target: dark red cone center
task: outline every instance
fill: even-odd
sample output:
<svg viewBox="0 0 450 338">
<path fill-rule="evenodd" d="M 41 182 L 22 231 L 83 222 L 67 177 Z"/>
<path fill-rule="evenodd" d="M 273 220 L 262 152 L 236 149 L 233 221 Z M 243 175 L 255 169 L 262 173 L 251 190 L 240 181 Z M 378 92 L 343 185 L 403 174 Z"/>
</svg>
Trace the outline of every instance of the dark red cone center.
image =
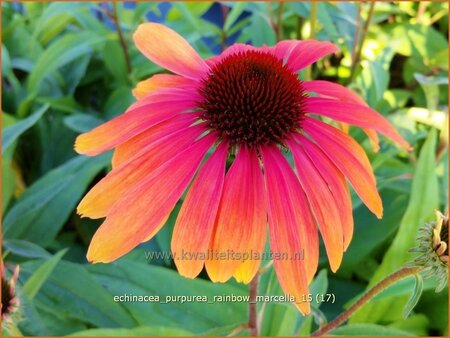
<svg viewBox="0 0 450 338">
<path fill-rule="evenodd" d="M 269 143 L 283 144 L 288 134 L 298 129 L 304 114 L 304 104 L 305 96 L 302 84 L 297 75 L 279 60 L 269 53 L 258 51 L 246 51 L 228 56 L 212 67 L 210 74 L 203 82 L 203 86 L 200 91 L 204 99 L 199 104 L 202 114 L 202 118 L 208 123 L 210 128 L 218 133 L 220 137 L 227 140 L 230 144 L 235 145 L 245 144 L 251 147 Z"/>
</svg>

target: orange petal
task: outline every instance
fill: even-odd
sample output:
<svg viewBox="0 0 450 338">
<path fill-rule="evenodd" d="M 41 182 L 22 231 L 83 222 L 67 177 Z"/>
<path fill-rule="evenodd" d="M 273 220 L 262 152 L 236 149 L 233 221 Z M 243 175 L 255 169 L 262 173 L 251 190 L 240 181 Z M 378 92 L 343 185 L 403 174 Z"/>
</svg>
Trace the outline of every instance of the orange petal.
<svg viewBox="0 0 450 338">
<path fill-rule="evenodd" d="M 208 275 L 215 282 L 225 282 L 236 272 L 243 260 L 250 251 L 259 253 L 263 250 L 267 219 L 265 205 L 264 185 L 262 173 L 256 151 L 241 147 L 226 176 L 222 199 L 220 204 L 215 227 L 211 244 L 211 249 L 215 256 L 207 260 L 205 264 Z M 242 276 L 245 281 L 251 279 L 256 272 L 251 264 L 252 271 L 248 271 Z"/>
<path fill-rule="evenodd" d="M 293 155 L 300 183 L 308 199 L 311 209 L 314 214 L 324 242 L 332 271 L 335 272 L 339 267 L 341 263 L 343 255 L 343 237 L 341 220 L 339 212 L 332 194 L 326 182 L 322 177 L 320 172 L 318 172 L 314 164 L 301 147 L 295 141 L 289 140 L 288 145 Z"/>
<path fill-rule="evenodd" d="M 369 161 L 364 151 L 355 140 L 337 129 L 317 120 L 308 118 L 302 121 L 303 129 L 315 140 L 318 145 L 333 162 L 349 181 L 361 199 L 372 212 L 381 219 L 383 211 L 382 202 L 377 190 L 375 178 Z"/>
<path fill-rule="evenodd" d="M 116 147 L 112 160 L 112 168 L 114 169 L 137 154 L 141 150 L 148 145 L 157 141 L 173 133 L 186 128 L 194 122 L 196 117 L 193 113 L 187 113 L 185 114 L 180 114 L 168 120 L 162 122 L 150 128 L 125 142 Z"/>
<path fill-rule="evenodd" d="M 163 25 L 155 23 L 144 23 L 139 26 L 133 36 L 137 48 L 149 59 L 160 66 L 180 75 L 195 79 L 200 79 L 208 72 L 208 66 L 200 57 L 194 49 L 190 46 L 186 40 L 173 30 Z"/>
<path fill-rule="evenodd" d="M 375 130 L 366 128 L 361 129 L 365 132 L 369 139 L 370 144 L 374 152 L 378 152 L 380 149 L 379 142 L 379 138 L 377 133 Z"/>
<path fill-rule="evenodd" d="M 188 87 L 195 87 L 197 83 L 190 79 L 175 75 L 167 74 L 158 74 L 153 76 L 148 79 L 138 82 L 136 86 L 132 92 L 136 99 L 141 100 L 142 99 L 156 90 L 161 89 L 169 88 Z"/>
<path fill-rule="evenodd" d="M 317 266 L 316 252 L 318 248 L 317 231 L 308 227 L 303 221 L 301 207 L 305 202 L 298 198 L 303 193 L 298 180 L 288 162 L 276 147 L 264 146 L 261 150 L 264 165 L 266 186 L 268 197 L 268 205 L 270 244 L 273 256 L 278 258 L 273 260 L 276 273 L 283 291 L 290 296 L 294 296 L 296 300 L 295 304 L 303 314 L 310 314 L 310 303 L 304 300 L 308 293 L 308 283 L 311 278 L 311 261 Z M 309 230 L 311 234 L 303 234 Z"/>
<path fill-rule="evenodd" d="M 351 240 L 353 232 L 353 224 L 352 203 L 349 189 L 346 183 L 345 178 L 328 157 L 324 154 L 322 150 L 307 138 L 300 134 L 296 139 L 303 147 L 305 152 L 314 164 L 320 174 L 329 187 L 333 197 L 339 213 L 341 221 L 344 240 L 344 250 L 346 250 Z"/>
<path fill-rule="evenodd" d="M 189 278 L 194 278 L 201 272 L 210 243 L 219 204 L 222 194 L 228 148 L 227 143 L 221 143 L 217 149 L 206 162 L 195 179 L 183 203 L 178 215 L 174 228 L 171 244 L 171 248 L 173 253 L 174 261 L 180 274 Z"/>
<path fill-rule="evenodd" d="M 110 262 L 126 254 L 145 239 L 150 239 L 163 225 L 166 218 L 182 195 L 194 175 L 206 153 L 215 140 L 214 136 L 208 135 L 174 157 L 163 165 L 159 169 L 126 192 L 114 205 L 108 213 L 106 220 L 97 231 L 93 237 L 88 250 L 87 257 L 90 262 Z"/>
<path fill-rule="evenodd" d="M 75 149 L 78 153 L 92 156 L 109 150 L 152 127 L 177 115 L 186 110 L 192 109 L 195 105 L 195 99 L 174 100 L 167 96 L 166 101 L 155 102 L 141 101 L 134 105 L 125 113 L 99 126 L 88 132 L 78 136 L 75 143 Z"/>
<path fill-rule="evenodd" d="M 204 129 L 194 126 L 179 131 L 159 140 L 149 144 L 143 148 L 131 159 L 112 171 L 92 188 L 81 201 L 76 211 L 84 217 L 99 218 L 106 216 L 109 210 L 122 195 L 154 172 L 158 168 L 180 152 L 192 144 L 202 133 Z"/>
</svg>

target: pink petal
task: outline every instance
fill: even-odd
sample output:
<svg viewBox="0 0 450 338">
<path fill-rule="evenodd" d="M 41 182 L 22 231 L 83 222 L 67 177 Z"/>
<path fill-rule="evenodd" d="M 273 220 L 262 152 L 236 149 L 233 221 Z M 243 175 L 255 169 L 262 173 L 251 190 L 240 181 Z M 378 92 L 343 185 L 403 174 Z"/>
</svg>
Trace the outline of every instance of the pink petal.
<svg viewBox="0 0 450 338">
<path fill-rule="evenodd" d="M 315 140 L 317 144 L 336 166 L 347 178 L 361 199 L 372 212 L 379 218 L 381 218 L 383 209 L 382 202 L 377 190 L 375 178 L 369 161 L 364 151 L 355 140 L 344 133 L 333 127 L 317 120 L 311 118 L 307 118 L 302 121 L 302 128 Z"/>
<path fill-rule="evenodd" d="M 206 162 L 201 169 L 194 181 L 183 203 L 177 218 L 172 236 L 171 247 L 179 273 L 185 277 L 194 278 L 201 272 L 208 250 L 221 197 L 223 188 L 228 147 L 227 143 L 221 143 L 217 149 Z M 189 255 L 187 259 L 183 259 L 183 254 Z"/>
<path fill-rule="evenodd" d="M 220 62 L 225 58 L 231 55 L 232 55 L 248 51 L 255 51 L 259 50 L 259 49 L 251 45 L 249 45 L 241 43 L 236 43 L 228 47 L 219 55 L 209 58 L 207 63 L 211 66 Z"/>
<path fill-rule="evenodd" d="M 332 43 L 313 40 L 303 40 L 298 43 L 292 50 L 287 61 L 287 65 L 294 71 L 298 71 L 309 66 L 325 56 L 332 53 L 338 52 L 339 50 L 336 45 Z"/>
<path fill-rule="evenodd" d="M 196 114 L 191 113 L 187 114 L 179 114 L 168 120 L 162 122 L 148 129 L 116 147 L 112 160 L 112 166 L 114 170 L 116 168 L 121 164 L 134 156 L 146 146 L 188 127 L 189 125 L 193 124 L 196 118 Z"/>
<path fill-rule="evenodd" d="M 390 138 L 405 148 L 410 149 L 410 145 L 406 142 L 385 117 L 369 107 L 358 104 L 321 98 L 311 97 L 306 100 L 306 110 L 310 113 L 317 114 L 329 117 L 333 119 L 366 128 L 373 129 L 381 133 Z"/>
<path fill-rule="evenodd" d="M 342 226 L 339 212 L 335 201 L 326 181 L 322 178 L 321 174 L 299 144 L 292 140 L 288 140 L 287 143 L 294 157 L 294 160 L 299 180 L 302 187 L 305 192 L 323 238 L 332 271 L 335 272 L 341 264 L 343 253 L 343 239 Z"/>
<path fill-rule="evenodd" d="M 341 85 L 326 81 L 320 80 L 316 80 L 312 81 L 307 81 L 303 82 L 303 89 L 310 92 L 314 92 L 319 95 L 319 97 L 331 98 L 336 99 L 342 101 L 355 103 L 363 105 L 368 106 L 366 102 L 357 94 L 351 90 Z M 363 128 L 363 130 L 367 135 L 370 141 L 372 147 L 375 152 L 379 151 L 379 142 L 377 133 L 373 129 Z"/>
<path fill-rule="evenodd" d="M 306 81 L 302 82 L 303 88 L 305 91 L 318 93 L 320 97 L 325 97 L 332 98 L 347 102 L 359 103 L 359 104 L 367 106 L 366 102 L 357 94 L 351 90 L 341 85 L 327 81 L 321 80 L 315 80 L 311 81 Z"/>
<path fill-rule="evenodd" d="M 332 194 L 336 206 L 339 213 L 342 226 L 342 230 L 344 239 L 344 250 L 346 250 L 351 240 L 353 232 L 353 226 L 352 203 L 350 193 L 345 178 L 339 170 L 318 146 L 302 135 L 298 135 L 295 139 L 300 143 L 304 151 L 309 157 L 319 173 L 328 186 Z"/>
<path fill-rule="evenodd" d="M 127 253 L 143 241 L 150 238 L 157 233 L 180 198 L 197 170 L 203 158 L 216 139 L 214 135 L 208 135 L 177 155 L 128 191 L 115 203 L 108 213 L 106 220 L 96 232 L 90 244 L 87 256 L 90 262 L 111 262 Z"/>
<path fill-rule="evenodd" d="M 211 244 L 211 250 L 219 255 L 225 255 L 225 259 L 214 258 L 207 261 L 205 265 L 209 276 L 215 282 L 226 282 L 241 266 L 242 260 L 226 256 L 231 251 L 244 257 L 253 253 L 262 253 L 265 241 L 267 219 L 263 177 L 256 151 L 241 147 L 225 178 L 224 188 Z M 249 282 L 257 271 L 259 264 L 259 259 L 247 264 L 240 276 L 244 282 Z"/>
<path fill-rule="evenodd" d="M 166 74 L 157 74 L 145 80 L 138 82 L 136 86 L 132 91 L 137 100 L 140 100 L 157 90 L 165 89 L 182 88 L 190 87 L 194 89 L 198 86 L 198 82 L 191 79 L 176 75 Z"/>
<path fill-rule="evenodd" d="M 163 25 L 155 23 L 144 23 L 139 26 L 133 36 L 137 48 L 149 59 L 160 66 L 180 75 L 195 79 L 200 79 L 207 74 L 209 67 L 205 62 L 189 44 L 186 40 L 173 30 Z"/>
<path fill-rule="evenodd" d="M 125 161 L 119 166 L 115 168 L 89 191 L 80 203 L 77 210 L 80 215 L 92 218 L 100 218 L 105 216 L 117 200 L 133 187 L 140 184 L 140 182 L 153 173 L 160 167 L 189 146 L 203 133 L 204 129 L 198 126 L 194 126 L 188 128 L 182 129 L 156 141 L 148 144 L 137 152 L 134 156 Z"/>
<path fill-rule="evenodd" d="M 285 259 L 274 259 L 274 266 L 281 286 L 284 292 L 295 297 L 299 303 L 295 304 L 303 314 L 308 314 L 310 310 L 309 302 L 300 302 L 308 293 L 308 284 L 311 280 L 317 268 L 318 260 L 318 239 L 314 221 L 310 213 L 307 201 L 299 182 L 288 162 L 277 148 L 272 146 L 264 146 L 261 150 L 265 173 L 265 179 L 268 196 L 268 212 L 271 250 L 273 254 Z M 298 255 L 303 253 L 304 259 L 298 259 Z"/>
<path fill-rule="evenodd" d="M 75 149 L 78 153 L 92 156 L 109 150 L 154 126 L 177 115 L 184 111 L 191 109 L 195 106 L 195 97 L 190 99 L 184 98 L 180 100 L 175 100 L 176 95 L 168 96 L 164 93 L 166 97 L 164 101 L 152 102 L 148 102 L 147 99 L 139 101 L 135 104 L 125 113 L 99 126 L 88 132 L 78 136 L 75 143 Z M 159 99 L 159 94 L 155 93 L 154 97 Z"/>
<path fill-rule="evenodd" d="M 273 47 L 269 47 L 274 56 L 276 56 L 276 57 L 284 62 L 288 59 L 292 51 L 301 41 L 297 40 L 284 40 L 279 42 Z"/>
</svg>

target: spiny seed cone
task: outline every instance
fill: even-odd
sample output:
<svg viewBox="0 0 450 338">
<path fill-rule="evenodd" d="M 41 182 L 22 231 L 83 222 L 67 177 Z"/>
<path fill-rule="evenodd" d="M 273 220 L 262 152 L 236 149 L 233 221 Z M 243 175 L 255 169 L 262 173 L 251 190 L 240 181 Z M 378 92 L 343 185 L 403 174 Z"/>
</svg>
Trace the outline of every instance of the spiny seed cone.
<svg viewBox="0 0 450 338">
<path fill-rule="evenodd" d="M 293 132 L 300 129 L 301 123 L 305 113 L 304 108 L 306 95 L 298 75 L 271 54 L 257 51 L 247 51 L 227 56 L 214 66 L 207 78 L 203 80 L 203 85 L 200 91 L 202 99 L 198 104 L 202 117 L 210 128 L 232 145 L 245 145 L 251 148 L 266 144 L 278 144 L 283 145 L 286 138 Z"/>
<path fill-rule="evenodd" d="M 437 283 L 436 292 L 440 291 L 448 284 L 448 262 L 449 258 L 448 253 L 448 213 L 445 215 L 438 211 L 436 211 L 436 221 L 427 224 L 419 229 L 417 239 L 418 245 L 409 251 L 419 253 L 419 255 L 409 264 L 422 267 L 423 275 L 424 278 L 430 278 L 431 276 L 435 276 Z"/>
</svg>

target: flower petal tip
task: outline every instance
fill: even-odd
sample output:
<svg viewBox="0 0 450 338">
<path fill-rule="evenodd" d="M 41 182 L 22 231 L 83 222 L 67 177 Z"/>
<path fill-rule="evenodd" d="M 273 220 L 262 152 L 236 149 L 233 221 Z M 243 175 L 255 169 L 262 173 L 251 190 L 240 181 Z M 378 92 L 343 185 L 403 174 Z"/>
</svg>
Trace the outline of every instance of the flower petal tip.
<svg viewBox="0 0 450 338">
<path fill-rule="evenodd" d="M 310 304 L 307 302 L 301 302 L 299 303 L 295 303 L 295 305 L 302 315 L 305 316 L 309 315 L 311 313 Z"/>
<path fill-rule="evenodd" d="M 93 144 L 92 140 L 89 140 L 88 132 L 83 134 L 79 135 L 76 139 L 74 145 L 74 149 L 78 154 L 88 156 L 92 156 L 97 155 L 101 152 L 92 152 L 91 149 Z"/>
</svg>

